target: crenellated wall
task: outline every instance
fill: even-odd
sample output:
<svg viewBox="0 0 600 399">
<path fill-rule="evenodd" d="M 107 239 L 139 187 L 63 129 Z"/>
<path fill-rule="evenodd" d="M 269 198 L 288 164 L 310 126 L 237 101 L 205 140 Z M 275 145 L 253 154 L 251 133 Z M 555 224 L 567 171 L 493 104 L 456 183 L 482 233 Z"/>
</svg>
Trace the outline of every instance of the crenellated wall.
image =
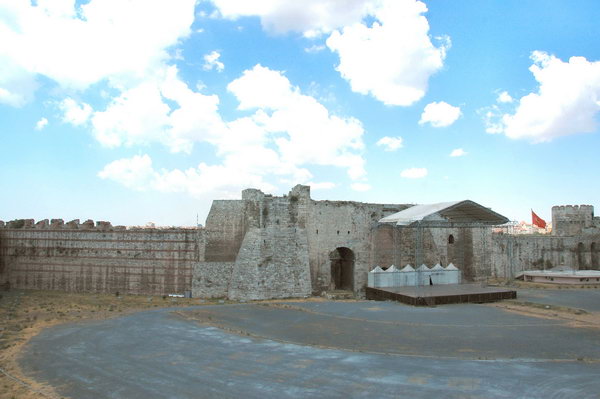
<svg viewBox="0 0 600 399">
<path fill-rule="evenodd" d="M 578 270 L 600 270 L 600 234 L 594 235 L 561 236 L 543 235 L 525 235 L 493 234 L 491 253 L 493 270 L 492 271 L 493 276 L 508 279 L 513 278 L 520 272 L 527 270 L 546 270 L 554 268 L 562 268 Z"/>
<path fill-rule="evenodd" d="M 213 203 L 204 228 L 128 228 L 103 222 L 73 220 L 67 223 L 60 219 L 42 220 L 22 219 L 0 224 L 0 285 L 8 284 L 14 288 L 161 295 L 191 290 L 196 297 L 228 297 L 234 299 L 252 299 L 300 297 L 337 289 L 351 289 L 360 295 L 366 286 L 368 272 L 376 266 L 435 264 L 447 265 L 452 263 L 460 269 L 465 281 L 479 281 L 490 277 L 509 278 L 524 270 L 540 270 L 560 267 L 578 269 L 600 269 L 600 224 L 591 206 L 562 206 L 553 208 L 553 219 L 557 227 L 553 235 L 528 235 L 492 234 L 491 227 L 462 227 L 449 223 L 442 226 L 404 227 L 378 223 L 383 217 L 408 208 L 411 204 L 375 204 L 345 201 L 318 201 L 310 199 L 310 187 L 297 185 L 286 196 L 276 197 L 254 189 L 243 190 L 241 200 L 218 200 Z"/>
<path fill-rule="evenodd" d="M 590 205 L 563 205 L 552 207 L 552 234 L 559 236 L 572 236 L 576 235 L 600 233 L 600 218 L 594 217 L 594 207 Z"/>
<path fill-rule="evenodd" d="M 66 224 L 55 218 L 52 222 L 44 221 L 34 224 L 32 220 L 10 222 L 0 229 L 0 285 L 9 282 L 12 288 L 58 290 L 78 292 L 92 292 L 146 294 L 182 293 L 191 289 L 192 264 L 198 259 L 198 230 L 177 228 L 171 229 L 158 229 L 113 227 L 107 222 L 97 222 L 87 221 L 81 224 L 74 220 Z"/>
</svg>

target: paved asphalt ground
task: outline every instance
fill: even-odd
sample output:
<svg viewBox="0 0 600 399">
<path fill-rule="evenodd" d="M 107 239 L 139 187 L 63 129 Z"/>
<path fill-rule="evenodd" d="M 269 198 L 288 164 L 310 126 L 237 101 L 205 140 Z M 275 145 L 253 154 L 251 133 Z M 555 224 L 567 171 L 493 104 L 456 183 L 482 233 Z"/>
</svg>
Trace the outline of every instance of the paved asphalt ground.
<svg viewBox="0 0 600 399">
<path fill-rule="evenodd" d="M 255 304 L 202 306 L 177 313 L 170 309 L 141 312 L 114 319 L 57 326 L 46 330 L 32 340 L 25 350 L 21 363 L 27 373 L 56 387 L 60 394 L 74 398 L 189 398 L 217 397 L 270 398 L 303 397 L 510 398 L 598 398 L 600 394 L 600 330 L 569 327 L 563 322 L 512 314 L 490 306 L 470 304 L 442 306 L 434 308 L 416 308 L 394 303 L 365 301 L 361 302 L 317 302 L 267 306 Z M 598 291 L 577 291 L 593 303 L 586 295 L 597 295 Z"/>
</svg>

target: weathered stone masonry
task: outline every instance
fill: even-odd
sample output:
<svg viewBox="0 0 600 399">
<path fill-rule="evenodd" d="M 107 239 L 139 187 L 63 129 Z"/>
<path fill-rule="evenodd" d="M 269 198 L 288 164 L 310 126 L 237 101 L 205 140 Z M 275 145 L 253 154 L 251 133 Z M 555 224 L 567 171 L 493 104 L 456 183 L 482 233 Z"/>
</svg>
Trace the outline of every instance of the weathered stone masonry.
<svg viewBox="0 0 600 399">
<path fill-rule="evenodd" d="M 0 224 L 0 286 L 8 281 L 11 287 L 71 291 L 146 294 L 164 295 L 192 290 L 195 297 L 228 297 L 234 299 L 256 299 L 306 296 L 336 289 L 351 290 L 360 295 L 367 283 L 367 273 L 376 266 L 434 264 L 454 264 L 460 268 L 465 281 L 484 280 L 489 277 L 510 278 L 524 270 L 570 267 L 577 269 L 600 269 L 600 218 L 594 216 L 592 206 L 561 206 L 552 208 L 554 229 L 553 235 L 518 235 L 493 233 L 490 227 L 449 225 L 419 228 L 378 223 L 381 218 L 413 206 L 409 204 L 374 204 L 345 201 L 317 201 L 310 198 L 310 187 L 298 185 L 287 196 L 275 197 L 254 189 L 243 190 L 242 200 L 214 200 L 204 228 L 184 228 L 158 229 L 114 227 L 107 222 L 44 220 L 34 224 L 33 220 L 19 220 Z"/>
<path fill-rule="evenodd" d="M 492 253 L 494 276 L 502 278 L 512 278 L 521 271 L 528 270 L 545 270 L 553 268 L 564 268 L 600 270 L 600 217 L 594 217 L 594 209 L 591 205 L 567 206 L 554 206 L 552 210 L 553 230 L 551 235 L 524 235 L 494 234 Z"/>
<path fill-rule="evenodd" d="M 29 289 L 42 289 L 84 292 L 98 292 L 148 294 L 180 293 L 191 288 L 192 265 L 197 259 L 197 229 L 126 229 L 112 226 L 105 222 L 98 222 L 96 226 L 90 221 L 80 224 L 77 220 L 64 225 L 61 220 L 53 220 L 53 224 L 43 221 L 34 226 L 32 221 L 24 221 L 0 228 L 0 285 L 8 281 L 11 287 Z"/>
<path fill-rule="evenodd" d="M 381 218 L 408 208 L 412 204 L 373 204 L 345 201 L 317 201 L 310 199 L 310 187 L 298 185 L 286 196 L 275 197 L 253 189 L 244 190 L 241 200 L 214 201 L 205 228 L 201 232 L 199 261 L 194 268 L 193 296 L 224 297 L 239 299 L 304 296 L 334 289 L 349 289 L 361 295 L 367 282 L 367 273 L 376 265 L 382 266 L 415 264 L 417 257 L 415 239 L 417 232 L 416 228 L 383 225 L 378 222 Z M 470 281 L 485 278 L 492 274 L 490 254 L 491 244 L 491 231 L 490 227 L 472 228 L 450 226 L 443 228 L 422 228 L 423 253 L 421 261 L 432 265 L 439 262 L 444 265 L 451 263 L 462 266 L 465 279 Z"/>
</svg>

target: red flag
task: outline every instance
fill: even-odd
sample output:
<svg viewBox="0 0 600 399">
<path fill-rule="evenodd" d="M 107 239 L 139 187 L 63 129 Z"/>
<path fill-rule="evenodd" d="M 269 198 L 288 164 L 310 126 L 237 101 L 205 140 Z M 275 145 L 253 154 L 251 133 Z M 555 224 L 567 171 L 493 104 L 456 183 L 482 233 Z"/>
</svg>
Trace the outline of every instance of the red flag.
<svg viewBox="0 0 600 399">
<path fill-rule="evenodd" d="M 540 228 L 546 228 L 546 222 L 536 214 L 531 209 L 532 217 L 532 224 Z"/>
</svg>

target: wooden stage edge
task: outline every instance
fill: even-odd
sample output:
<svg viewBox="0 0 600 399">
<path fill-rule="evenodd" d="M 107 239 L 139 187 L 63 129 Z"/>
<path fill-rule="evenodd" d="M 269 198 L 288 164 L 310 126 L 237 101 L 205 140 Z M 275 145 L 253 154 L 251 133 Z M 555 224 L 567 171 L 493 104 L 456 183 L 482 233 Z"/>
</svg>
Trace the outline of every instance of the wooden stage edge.
<svg viewBox="0 0 600 399">
<path fill-rule="evenodd" d="M 397 301 L 414 306 L 432 306 L 445 304 L 464 303 L 484 303 L 517 298 L 517 292 L 514 290 L 505 289 L 494 287 L 483 287 L 477 284 L 459 284 L 455 285 L 422 286 L 418 287 L 413 286 L 407 287 L 366 288 L 366 298 L 372 300 L 378 300 L 382 301 L 389 300 Z"/>
</svg>

